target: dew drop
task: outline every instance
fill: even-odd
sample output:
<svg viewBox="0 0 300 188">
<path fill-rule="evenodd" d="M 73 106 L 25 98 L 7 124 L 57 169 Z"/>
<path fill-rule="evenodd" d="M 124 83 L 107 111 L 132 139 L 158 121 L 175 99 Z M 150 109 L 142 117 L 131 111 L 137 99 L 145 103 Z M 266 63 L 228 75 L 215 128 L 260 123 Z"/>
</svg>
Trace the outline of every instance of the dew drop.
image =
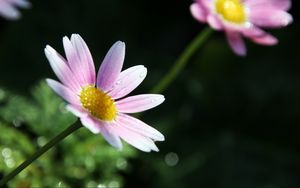
<svg viewBox="0 0 300 188">
<path fill-rule="evenodd" d="M 145 73 L 141 73 L 139 76 L 140 78 L 144 78 L 145 77 Z"/>
<path fill-rule="evenodd" d="M 172 167 L 177 165 L 179 161 L 179 158 L 177 154 L 173 152 L 168 153 L 165 157 L 165 161 L 167 165 Z"/>
<path fill-rule="evenodd" d="M 116 85 L 120 85 L 121 84 L 121 80 L 118 80 L 116 83 Z"/>
</svg>

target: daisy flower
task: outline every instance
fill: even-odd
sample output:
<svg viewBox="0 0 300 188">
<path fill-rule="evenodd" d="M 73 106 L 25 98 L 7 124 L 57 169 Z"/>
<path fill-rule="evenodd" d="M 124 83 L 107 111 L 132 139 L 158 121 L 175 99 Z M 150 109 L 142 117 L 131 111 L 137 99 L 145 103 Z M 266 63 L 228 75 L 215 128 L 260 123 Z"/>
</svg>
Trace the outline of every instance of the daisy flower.
<svg viewBox="0 0 300 188">
<path fill-rule="evenodd" d="M 278 28 L 286 26 L 293 21 L 292 16 L 287 12 L 291 6 L 291 0 L 197 0 L 191 5 L 190 9 L 192 14 L 195 19 L 203 23 L 208 23 L 214 30 L 224 30 L 229 44 L 235 53 L 239 55 L 246 55 L 246 48 L 242 37 L 246 37 L 254 42 L 263 45 L 274 45 L 278 43 L 278 40 L 273 36 L 265 32 L 260 28 Z"/>
<path fill-rule="evenodd" d="M 0 15 L 7 19 L 11 20 L 15 20 L 20 18 L 20 13 L 17 8 L 17 7 L 24 8 L 28 8 L 32 5 L 26 0 L 0 0 Z"/>
<path fill-rule="evenodd" d="M 95 69 L 92 57 L 86 44 L 82 38 L 77 34 L 73 34 L 69 40 L 68 36 L 63 38 L 63 43 L 66 59 L 61 56 L 51 47 L 48 44 L 45 49 L 45 54 L 53 70 L 61 82 L 61 83 L 51 79 L 46 80 L 49 86 L 59 95 L 68 102 L 67 109 L 80 118 L 82 124 L 92 132 L 96 134 L 101 133 L 106 140 L 113 146 L 118 149 L 122 148 L 121 138 L 128 143 L 145 152 L 158 151 L 154 141 L 164 141 L 164 137 L 160 132 L 141 121 L 127 114 L 141 112 L 152 108 L 161 104 L 164 100 L 164 96 L 156 94 L 143 94 L 123 98 L 136 88 L 144 79 L 147 73 L 147 69 L 142 65 L 133 66 L 121 72 L 125 55 L 125 43 L 118 41 L 112 46 L 106 55 L 100 67 L 96 77 Z"/>
</svg>

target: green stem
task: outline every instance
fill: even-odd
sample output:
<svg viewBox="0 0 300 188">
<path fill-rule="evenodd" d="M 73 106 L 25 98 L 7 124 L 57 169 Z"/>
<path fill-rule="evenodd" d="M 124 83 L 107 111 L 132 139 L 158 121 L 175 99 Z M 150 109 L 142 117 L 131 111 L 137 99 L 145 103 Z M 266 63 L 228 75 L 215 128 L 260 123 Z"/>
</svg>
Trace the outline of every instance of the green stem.
<svg viewBox="0 0 300 188">
<path fill-rule="evenodd" d="M 153 88 L 152 93 L 160 93 L 164 91 L 171 83 L 176 77 L 179 73 L 184 67 L 187 63 L 188 61 L 191 57 L 201 45 L 203 45 L 206 40 L 211 35 L 213 30 L 208 27 L 198 34 L 194 40 L 190 43 L 179 57 L 173 66 L 158 85 L 157 86 Z"/>
<path fill-rule="evenodd" d="M 81 124 L 77 123 L 75 123 L 73 124 L 67 128 L 62 132 L 51 140 L 45 145 L 42 147 L 35 153 L 25 161 L 21 164 L 14 170 L 6 176 L 0 181 L 0 187 L 4 186 L 6 183 L 17 175 L 28 166 L 43 154 L 46 152 L 61 141 L 75 131 L 82 127 Z"/>
</svg>

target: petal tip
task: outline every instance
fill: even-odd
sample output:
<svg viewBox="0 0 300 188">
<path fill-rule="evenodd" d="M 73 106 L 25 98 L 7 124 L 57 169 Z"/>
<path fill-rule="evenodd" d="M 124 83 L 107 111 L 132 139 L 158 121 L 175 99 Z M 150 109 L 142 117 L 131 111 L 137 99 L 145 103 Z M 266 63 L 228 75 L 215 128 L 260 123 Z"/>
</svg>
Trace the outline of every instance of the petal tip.
<svg viewBox="0 0 300 188">
<path fill-rule="evenodd" d="M 293 23 L 293 18 L 291 14 L 287 13 L 286 19 L 285 20 L 285 24 L 284 22 L 285 26 L 286 26 Z"/>
<path fill-rule="evenodd" d="M 113 146 L 116 150 L 121 151 L 123 150 L 123 145 L 121 144 L 119 145 L 115 145 Z"/>
<path fill-rule="evenodd" d="M 118 40 L 120 41 L 115 42 L 115 44 L 113 46 L 120 48 L 123 50 L 125 50 L 125 42 Z"/>
<path fill-rule="evenodd" d="M 45 53 L 50 54 L 57 52 L 49 45 L 46 45 L 45 50 L 44 48 Z"/>
<path fill-rule="evenodd" d="M 69 41 L 69 38 L 66 36 L 63 37 L 63 42 L 68 41 Z"/>
<path fill-rule="evenodd" d="M 163 103 L 165 100 L 165 99 L 164 95 L 158 94 L 156 95 L 158 95 L 157 98 L 158 102 L 159 100 L 159 104 Z"/>
</svg>

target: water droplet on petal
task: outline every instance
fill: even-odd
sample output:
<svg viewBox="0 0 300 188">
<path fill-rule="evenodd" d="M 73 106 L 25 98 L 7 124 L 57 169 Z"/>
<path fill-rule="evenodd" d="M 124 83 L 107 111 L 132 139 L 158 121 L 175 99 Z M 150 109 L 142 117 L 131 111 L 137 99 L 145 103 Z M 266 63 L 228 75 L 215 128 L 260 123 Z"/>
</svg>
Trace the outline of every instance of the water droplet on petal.
<svg viewBox="0 0 300 188">
<path fill-rule="evenodd" d="M 120 85 L 121 84 L 121 80 L 118 80 L 116 83 L 116 85 Z"/>
<path fill-rule="evenodd" d="M 144 78 L 145 77 L 145 73 L 141 73 L 139 76 L 140 78 Z"/>
</svg>

